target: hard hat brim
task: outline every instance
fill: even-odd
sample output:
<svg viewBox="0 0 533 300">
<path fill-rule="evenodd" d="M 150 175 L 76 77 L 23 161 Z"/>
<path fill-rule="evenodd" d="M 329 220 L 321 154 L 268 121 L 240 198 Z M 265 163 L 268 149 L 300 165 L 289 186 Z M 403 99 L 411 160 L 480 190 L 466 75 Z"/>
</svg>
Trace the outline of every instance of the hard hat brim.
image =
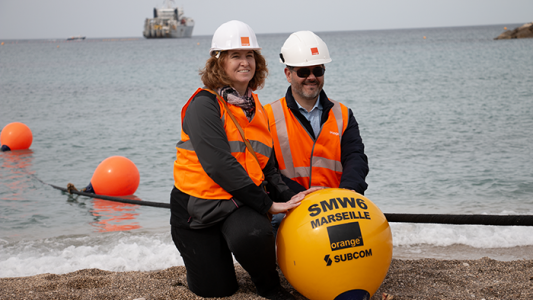
<svg viewBox="0 0 533 300">
<path fill-rule="evenodd" d="M 215 48 L 211 48 L 209 53 L 210 53 L 211 57 L 215 52 L 220 52 L 232 50 L 260 50 L 263 48 L 251 47 L 245 47 L 241 48 L 233 48 L 225 49 Z"/>
<path fill-rule="evenodd" d="M 313 61 L 298 63 L 294 63 L 288 64 L 284 62 L 280 59 L 280 63 L 287 65 L 285 66 L 296 67 L 305 67 L 319 65 L 330 63 L 332 61 L 331 57 L 330 59 L 317 60 Z"/>
</svg>

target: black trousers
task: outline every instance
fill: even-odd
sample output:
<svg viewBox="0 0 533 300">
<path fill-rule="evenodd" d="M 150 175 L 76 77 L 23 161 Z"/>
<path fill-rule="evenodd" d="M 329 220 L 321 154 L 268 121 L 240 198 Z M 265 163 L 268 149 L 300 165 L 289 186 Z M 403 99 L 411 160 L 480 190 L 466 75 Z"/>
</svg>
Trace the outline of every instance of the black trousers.
<svg viewBox="0 0 533 300">
<path fill-rule="evenodd" d="M 206 297 L 222 297 L 229 296 L 236 292 L 238 288 L 233 261 L 232 254 L 239 263 L 250 275 L 259 295 L 264 295 L 280 287 L 280 280 L 276 268 L 275 242 L 271 224 L 267 216 L 262 215 L 249 207 L 243 206 L 231 214 L 223 221 L 211 227 L 203 229 L 191 229 L 173 225 L 171 231 L 173 240 L 183 259 L 187 272 L 187 279 L 190 290 L 199 296 Z"/>
</svg>

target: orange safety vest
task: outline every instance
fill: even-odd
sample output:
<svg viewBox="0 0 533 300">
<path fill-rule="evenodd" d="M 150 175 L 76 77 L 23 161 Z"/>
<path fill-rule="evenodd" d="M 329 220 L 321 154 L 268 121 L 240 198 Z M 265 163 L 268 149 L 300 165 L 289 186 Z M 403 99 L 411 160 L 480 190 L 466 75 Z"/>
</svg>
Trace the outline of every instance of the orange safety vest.
<svg viewBox="0 0 533 300">
<path fill-rule="evenodd" d="M 348 123 L 348 109 L 345 105 L 329 99 L 334 105 L 329 112 L 327 121 L 323 124 L 315 141 L 311 135 L 300 123 L 299 119 L 289 110 L 285 97 L 265 106 L 270 124 L 270 129 L 274 142 L 274 147 L 280 171 L 283 175 L 297 182 L 305 188 L 316 187 L 323 187 L 338 188 L 343 170 L 341 162 L 341 140 Z"/>
<path fill-rule="evenodd" d="M 256 111 L 252 121 L 248 121 L 247 117 L 240 107 L 227 103 L 229 109 L 243 130 L 245 136 L 249 141 L 253 149 L 256 153 L 257 159 L 248 150 L 235 124 L 229 116 L 226 116 L 227 113 L 222 101 L 224 101 L 219 95 L 217 98 L 221 113 L 220 116 L 223 122 L 229 145 L 232 154 L 242 166 L 256 185 L 260 185 L 264 179 L 264 175 L 262 170 L 266 165 L 272 153 L 272 139 L 268 127 L 268 120 L 265 112 L 258 99 L 256 94 L 252 94 L 255 102 Z M 231 199 L 232 195 L 226 191 L 210 178 L 204 170 L 199 161 L 188 135 L 182 129 L 181 134 L 181 139 L 176 146 L 177 152 L 177 158 L 174 163 L 174 174 L 175 186 L 183 192 L 198 198 L 207 199 Z M 205 90 L 217 95 L 213 91 L 199 88 L 191 97 L 183 108 L 181 113 L 182 125 L 188 107 L 192 100 L 200 91 Z"/>
</svg>

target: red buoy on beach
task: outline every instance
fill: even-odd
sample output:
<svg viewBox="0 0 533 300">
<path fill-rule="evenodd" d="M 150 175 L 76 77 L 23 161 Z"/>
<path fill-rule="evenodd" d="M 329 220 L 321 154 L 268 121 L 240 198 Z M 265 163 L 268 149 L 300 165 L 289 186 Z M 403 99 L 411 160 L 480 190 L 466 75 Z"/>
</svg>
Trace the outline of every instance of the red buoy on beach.
<svg viewBox="0 0 533 300">
<path fill-rule="evenodd" d="M 29 127 L 22 123 L 18 122 L 14 122 L 5 126 L 2 130 L 0 137 L 0 144 L 3 146 L 7 146 L 11 150 L 16 150 L 27 149 L 31 146 L 33 139 L 32 133 Z"/>
<path fill-rule="evenodd" d="M 122 156 L 112 156 L 101 162 L 96 169 L 92 177 L 91 182 L 93 188 L 96 194 L 112 196 L 119 196 L 132 195 L 139 186 L 140 178 L 139 172 L 135 164 L 127 158 Z"/>
</svg>

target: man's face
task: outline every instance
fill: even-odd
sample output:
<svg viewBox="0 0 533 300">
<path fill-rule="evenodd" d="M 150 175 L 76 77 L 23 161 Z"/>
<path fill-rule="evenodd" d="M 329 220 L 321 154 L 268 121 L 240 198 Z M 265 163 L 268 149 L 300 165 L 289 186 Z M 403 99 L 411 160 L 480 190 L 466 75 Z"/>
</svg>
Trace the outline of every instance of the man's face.
<svg viewBox="0 0 533 300">
<path fill-rule="evenodd" d="M 293 67 L 291 71 L 287 66 L 284 71 L 288 81 L 291 85 L 293 94 L 295 94 L 307 100 L 313 100 L 317 98 L 323 87 L 324 83 L 324 76 L 323 72 L 325 70 L 323 65 L 314 65 L 316 66 L 300 67 Z M 321 74 L 321 76 L 317 76 L 316 74 Z"/>
</svg>

